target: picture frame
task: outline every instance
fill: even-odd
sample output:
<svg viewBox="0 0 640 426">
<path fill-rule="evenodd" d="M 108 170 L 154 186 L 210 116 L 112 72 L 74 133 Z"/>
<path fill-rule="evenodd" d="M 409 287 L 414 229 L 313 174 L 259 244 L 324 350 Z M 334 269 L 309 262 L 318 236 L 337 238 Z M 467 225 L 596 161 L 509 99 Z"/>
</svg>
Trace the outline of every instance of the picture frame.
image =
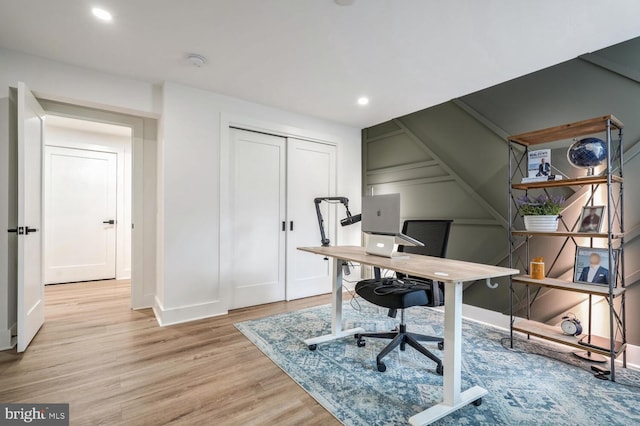
<svg viewBox="0 0 640 426">
<path fill-rule="evenodd" d="M 574 282 L 579 283 L 584 283 L 608 286 L 610 281 L 614 283 L 615 288 L 617 285 L 617 276 L 619 249 L 613 249 L 613 257 L 614 265 L 609 265 L 609 250 L 606 248 L 582 247 L 576 247 L 574 270 Z M 591 268 L 593 263 L 593 270 Z"/>
<path fill-rule="evenodd" d="M 578 232 L 591 233 L 597 233 L 601 232 L 606 206 L 602 205 L 596 206 L 583 206 L 581 215 L 579 221 L 579 227 Z"/>
</svg>

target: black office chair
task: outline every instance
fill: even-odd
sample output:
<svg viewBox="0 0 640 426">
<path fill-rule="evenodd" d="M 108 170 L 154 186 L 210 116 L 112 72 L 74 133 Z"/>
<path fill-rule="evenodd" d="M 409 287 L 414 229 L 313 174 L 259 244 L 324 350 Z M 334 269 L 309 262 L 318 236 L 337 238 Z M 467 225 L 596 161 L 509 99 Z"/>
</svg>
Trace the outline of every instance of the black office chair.
<svg viewBox="0 0 640 426">
<path fill-rule="evenodd" d="M 376 357 L 378 371 L 382 372 L 386 371 L 386 366 L 382 359 L 398 346 L 404 351 L 407 344 L 432 360 L 437 364 L 436 369 L 437 374 L 443 375 L 443 368 L 442 361 L 418 342 L 437 342 L 440 350 L 444 349 L 444 341 L 442 337 L 428 336 L 408 332 L 406 327 L 404 309 L 414 306 L 442 306 L 444 302 L 444 284 L 396 273 L 396 278 L 380 278 L 380 271 L 376 268 L 376 278 L 359 282 L 355 289 L 357 294 L 369 302 L 389 309 L 389 316 L 395 318 L 398 308 L 401 313 L 399 328 L 390 332 L 360 333 L 355 335 L 359 347 L 365 346 L 365 337 L 392 339 L 390 343 Z M 403 233 L 424 243 L 425 247 L 405 246 L 400 245 L 397 251 L 445 258 L 452 220 L 409 220 L 404 222 Z"/>
</svg>

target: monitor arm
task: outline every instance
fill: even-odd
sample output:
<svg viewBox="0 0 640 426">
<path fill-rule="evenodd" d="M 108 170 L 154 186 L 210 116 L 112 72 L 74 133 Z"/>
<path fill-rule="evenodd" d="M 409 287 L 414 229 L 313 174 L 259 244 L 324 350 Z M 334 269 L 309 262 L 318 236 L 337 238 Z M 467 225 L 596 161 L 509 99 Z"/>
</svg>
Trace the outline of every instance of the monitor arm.
<svg viewBox="0 0 640 426">
<path fill-rule="evenodd" d="M 320 209 L 320 205 L 323 201 L 332 203 L 339 202 L 345 206 L 347 217 L 341 220 L 340 222 L 342 226 L 347 226 L 359 222 L 361 219 L 361 215 L 352 215 L 348 206 L 349 201 L 347 197 L 319 197 L 314 199 L 315 206 L 321 237 L 321 244 L 325 247 L 330 245 L 330 240 L 326 236 L 324 225 L 323 217 Z"/>
</svg>

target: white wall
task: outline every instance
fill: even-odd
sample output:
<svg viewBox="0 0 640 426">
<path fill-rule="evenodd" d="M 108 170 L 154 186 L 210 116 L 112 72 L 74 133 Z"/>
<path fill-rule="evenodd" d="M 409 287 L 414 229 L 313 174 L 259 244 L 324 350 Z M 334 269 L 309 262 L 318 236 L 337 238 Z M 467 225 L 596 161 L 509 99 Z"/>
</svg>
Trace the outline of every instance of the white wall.
<svg viewBox="0 0 640 426">
<path fill-rule="evenodd" d="M 8 97 L 8 87 L 17 87 L 17 81 L 23 81 L 35 92 L 38 97 L 125 113 L 151 117 L 157 117 L 160 111 L 159 88 L 150 83 L 112 75 L 46 59 L 6 49 L 0 48 L 0 98 Z"/>
<path fill-rule="evenodd" d="M 219 280 L 219 264 L 220 188 L 219 169 L 220 163 L 221 117 L 233 117 L 233 122 L 260 122 L 263 129 L 275 128 L 303 138 L 322 139 L 336 143 L 338 152 L 338 193 L 353 200 L 352 210 L 359 213 L 361 184 L 360 169 L 360 130 L 353 128 L 173 83 L 165 83 L 163 87 L 163 109 L 161 122 L 159 178 L 159 208 L 160 244 L 156 314 L 163 325 L 226 313 L 228 308 L 227 285 Z M 339 230 L 338 244 L 360 244 L 360 234 L 358 225 Z"/>
<path fill-rule="evenodd" d="M 116 153 L 118 157 L 117 166 L 117 212 L 116 275 L 116 279 L 131 279 L 131 241 L 132 205 L 131 200 L 132 177 L 131 172 L 132 162 L 131 135 L 127 136 L 117 135 L 71 128 L 47 125 L 45 135 L 45 145 Z"/>
<path fill-rule="evenodd" d="M 146 122 L 144 144 L 144 197 L 145 215 L 155 214 L 146 208 L 157 200 L 157 244 L 155 249 L 147 245 L 154 240 L 145 238 L 144 257 L 153 262 L 157 254 L 157 269 L 150 273 L 145 262 L 145 286 L 150 276 L 156 283 L 156 312 L 161 323 L 168 324 L 226 312 L 226 304 L 222 299 L 224 287 L 218 280 L 219 179 L 220 116 L 226 114 L 289 128 L 298 136 L 322 136 L 336 142 L 338 149 L 338 193 L 352 199 L 352 212 L 360 212 L 360 130 L 353 128 L 172 83 L 157 87 L 150 83 L 107 74 L 0 48 L 0 106 L 9 104 L 9 87 L 16 87 L 18 81 L 25 81 L 37 95 L 43 98 L 147 117 L 162 117 L 158 127 L 160 145 L 157 153 L 159 180 L 156 195 L 155 180 L 148 179 L 147 172 L 155 172 L 156 159 L 147 154 L 155 151 L 148 146 Z M 9 293 L 10 297 L 0 299 L 0 338 L 15 319 L 11 292 L 15 286 L 3 271 L 0 275 L 0 296 Z M 360 244 L 360 229 L 358 225 L 338 230 L 338 243 Z M 0 126 L 0 154 L 8 152 L 10 138 L 6 126 Z M 9 177 L 4 168 L 0 173 L 0 197 L 11 192 Z M 3 236 L 0 240 L 2 244 L 0 266 L 12 261 L 9 253 L 3 253 L 9 241 Z M 0 108 L 2 124 L 8 123 L 6 108 Z M 0 165 L 6 164 L 6 156 L 0 156 Z M 145 216 L 145 224 L 154 221 Z M 0 214 L 0 221 L 9 221 Z"/>
</svg>

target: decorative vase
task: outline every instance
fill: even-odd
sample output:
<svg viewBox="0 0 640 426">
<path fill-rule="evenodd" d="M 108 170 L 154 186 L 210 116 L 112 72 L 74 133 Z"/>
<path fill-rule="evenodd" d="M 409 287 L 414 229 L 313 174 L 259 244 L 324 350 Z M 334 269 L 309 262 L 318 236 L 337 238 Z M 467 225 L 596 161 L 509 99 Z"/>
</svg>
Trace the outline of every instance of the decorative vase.
<svg viewBox="0 0 640 426">
<path fill-rule="evenodd" d="M 558 215 L 528 215 L 524 217 L 525 230 L 529 231 L 538 232 L 553 232 L 557 231 L 558 225 Z"/>
</svg>

